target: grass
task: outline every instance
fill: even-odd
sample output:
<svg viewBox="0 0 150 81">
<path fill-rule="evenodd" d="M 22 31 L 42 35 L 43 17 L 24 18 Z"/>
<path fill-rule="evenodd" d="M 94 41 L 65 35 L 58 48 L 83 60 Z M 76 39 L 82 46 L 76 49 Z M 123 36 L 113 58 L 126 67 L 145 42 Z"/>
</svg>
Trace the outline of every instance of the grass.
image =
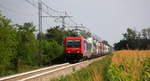
<svg viewBox="0 0 150 81">
<path fill-rule="evenodd" d="M 146 68 L 148 70 L 150 70 L 150 65 L 149 67 L 150 61 L 150 59 L 147 58 L 150 58 L 150 51 L 147 50 L 147 51 L 129 50 L 122 50 L 124 51 L 119 51 L 115 52 L 112 58 L 112 62 L 108 71 L 108 75 L 110 76 L 110 80 L 113 81 L 146 81 L 144 78 L 143 80 L 143 76 L 145 75 Z M 148 73 L 150 73 L 149 71 Z"/>
<path fill-rule="evenodd" d="M 88 68 L 84 68 L 79 71 L 76 72 L 72 74 L 65 77 L 62 77 L 51 81 L 101 81 L 108 80 L 108 76 L 106 75 L 108 71 L 109 66 L 111 62 L 111 60 L 112 54 L 107 56 L 101 60 L 94 62 L 88 66 L 86 67 Z"/>
<path fill-rule="evenodd" d="M 147 58 L 144 63 L 142 73 L 143 76 L 141 78 L 142 81 L 150 81 L 150 58 Z"/>
<path fill-rule="evenodd" d="M 150 81 L 150 50 L 124 50 L 120 51 L 117 51 L 110 55 L 108 55 L 104 58 L 101 60 L 94 62 L 85 68 L 81 69 L 81 70 L 74 73 L 70 75 L 53 80 L 51 81 Z"/>
<path fill-rule="evenodd" d="M 1 68 L 0 70 L 0 78 L 3 77 L 16 74 L 19 73 L 21 73 L 34 70 L 36 69 L 43 68 L 43 67 L 36 66 L 32 66 L 20 64 L 18 68 L 17 69 L 11 68 L 9 68 L 6 72 L 4 69 L 4 72 Z M 1 67 L 1 64 L 0 66 Z"/>
</svg>

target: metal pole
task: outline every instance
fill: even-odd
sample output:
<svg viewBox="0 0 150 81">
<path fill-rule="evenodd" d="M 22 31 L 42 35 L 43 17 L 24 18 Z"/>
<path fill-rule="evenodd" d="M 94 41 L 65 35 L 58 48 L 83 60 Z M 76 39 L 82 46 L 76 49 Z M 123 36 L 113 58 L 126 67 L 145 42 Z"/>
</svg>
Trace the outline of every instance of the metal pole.
<svg viewBox="0 0 150 81">
<path fill-rule="evenodd" d="M 39 61 L 39 66 L 42 66 L 42 51 L 41 47 L 42 33 L 42 1 L 40 0 L 38 0 L 38 9 L 39 23 L 39 59 L 38 57 Z"/>
<path fill-rule="evenodd" d="M 66 19 L 65 15 L 64 18 L 62 15 L 61 19 L 62 17 L 62 28 L 65 29 L 65 17 Z"/>
<path fill-rule="evenodd" d="M 42 31 L 42 3 L 41 2 L 43 1 L 39 0 L 38 1 L 38 10 L 39 22 L 39 40 L 42 40 L 42 35 L 41 37 Z"/>
</svg>

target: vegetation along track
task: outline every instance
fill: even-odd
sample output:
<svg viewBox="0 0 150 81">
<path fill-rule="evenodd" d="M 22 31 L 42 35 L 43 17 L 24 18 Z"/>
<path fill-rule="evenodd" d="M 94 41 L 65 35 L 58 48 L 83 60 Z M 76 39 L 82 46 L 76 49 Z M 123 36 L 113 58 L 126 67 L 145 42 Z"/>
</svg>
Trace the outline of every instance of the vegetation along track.
<svg viewBox="0 0 150 81">
<path fill-rule="evenodd" d="M 44 68 L 31 71 L 27 72 L 14 75 L 2 78 L 0 78 L 0 81 L 23 81 L 23 79 L 33 76 L 39 74 L 45 73 L 45 72 L 53 70 L 61 67 L 69 65 L 69 63 L 63 63 L 65 64 L 55 65 L 48 67 Z"/>
<path fill-rule="evenodd" d="M 98 57 L 100 58 L 97 58 L 81 62 L 73 64 L 66 63 L 64 64 L 56 65 L 40 69 L 39 69 L 32 71 L 18 74 L 2 78 L 0 78 L 0 81 L 49 81 L 51 79 L 55 78 L 59 76 L 63 76 L 71 73 L 75 71 L 80 69 L 81 68 L 85 67 L 91 63 L 92 62 L 100 59 L 103 57 Z"/>
</svg>

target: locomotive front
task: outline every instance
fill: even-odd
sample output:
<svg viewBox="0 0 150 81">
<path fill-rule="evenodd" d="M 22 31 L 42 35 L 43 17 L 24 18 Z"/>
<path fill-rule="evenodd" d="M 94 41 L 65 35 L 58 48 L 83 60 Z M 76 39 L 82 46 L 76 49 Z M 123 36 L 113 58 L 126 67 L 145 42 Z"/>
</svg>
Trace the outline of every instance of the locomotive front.
<svg viewBox="0 0 150 81">
<path fill-rule="evenodd" d="M 84 44 L 83 37 L 66 37 L 64 41 L 64 52 L 65 56 L 68 61 L 73 60 L 79 60 L 83 58 L 84 46 Z"/>
</svg>

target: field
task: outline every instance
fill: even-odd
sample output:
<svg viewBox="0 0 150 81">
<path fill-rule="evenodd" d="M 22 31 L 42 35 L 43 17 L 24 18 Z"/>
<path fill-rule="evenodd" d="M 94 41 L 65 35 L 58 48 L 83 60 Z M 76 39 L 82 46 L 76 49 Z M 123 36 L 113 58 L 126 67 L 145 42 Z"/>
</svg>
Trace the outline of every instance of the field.
<svg viewBox="0 0 150 81">
<path fill-rule="evenodd" d="M 134 50 L 136 51 L 128 50 L 129 51 L 123 50 L 125 51 L 121 51 L 115 52 L 112 58 L 112 62 L 108 71 L 111 79 L 111 81 L 145 81 L 149 79 L 150 81 L 150 75 L 149 77 L 150 73 L 150 51 L 142 51 Z"/>
<path fill-rule="evenodd" d="M 141 51 L 137 50 L 123 50 L 121 51 L 117 51 L 109 55 L 108 55 L 103 59 L 95 62 L 91 64 L 87 67 L 82 69 L 81 70 L 74 73 L 70 75 L 53 80 L 54 81 L 150 81 L 150 50 L 146 50 Z"/>
</svg>

